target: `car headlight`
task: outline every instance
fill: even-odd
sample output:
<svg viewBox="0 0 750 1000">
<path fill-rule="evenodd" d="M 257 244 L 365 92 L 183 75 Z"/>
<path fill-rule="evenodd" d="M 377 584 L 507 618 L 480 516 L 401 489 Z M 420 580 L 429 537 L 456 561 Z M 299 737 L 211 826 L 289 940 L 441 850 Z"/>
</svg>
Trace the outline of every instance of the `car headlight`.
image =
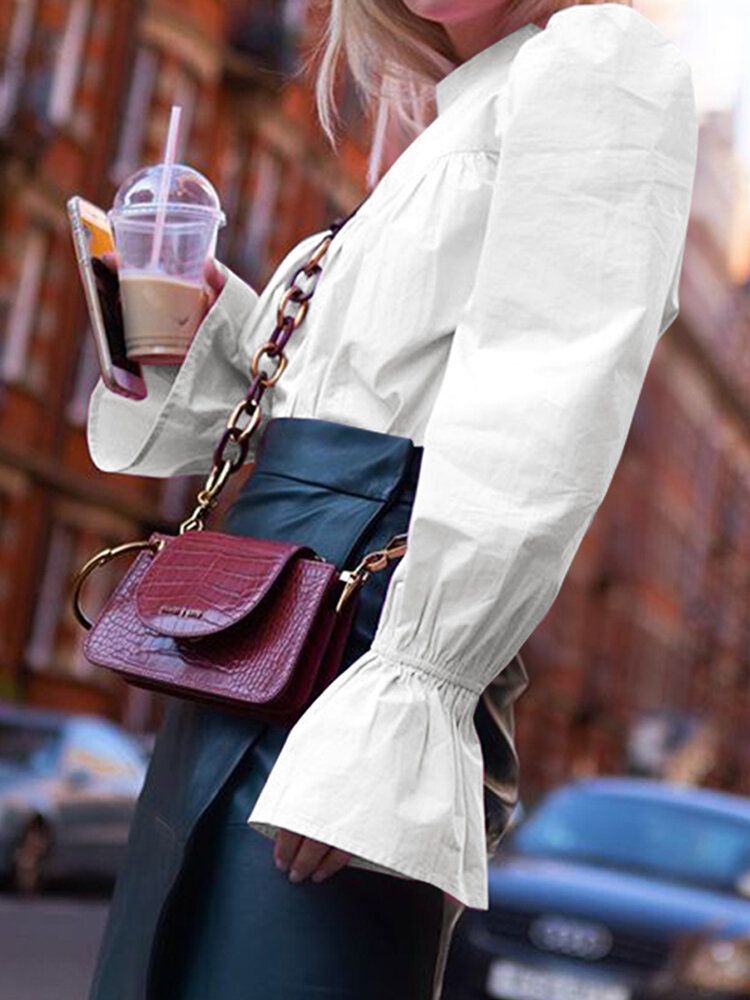
<svg viewBox="0 0 750 1000">
<path fill-rule="evenodd" d="M 742 937 L 705 939 L 694 944 L 687 952 L 683 961 L 680 977 L 681 984 L 692 988 L 722 992 L 747 994 L 750 990 L 750 938 Z"/>
</svg>

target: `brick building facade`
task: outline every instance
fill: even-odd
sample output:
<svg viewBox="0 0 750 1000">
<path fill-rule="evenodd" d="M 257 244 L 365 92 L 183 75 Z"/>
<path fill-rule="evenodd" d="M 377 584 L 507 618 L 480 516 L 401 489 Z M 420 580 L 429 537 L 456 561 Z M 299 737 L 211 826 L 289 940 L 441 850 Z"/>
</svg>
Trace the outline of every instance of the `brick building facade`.
<svg viewBox="0 0 750 1000">
<path fill-rule="evenodd" d="M 283 77 L 294 72 L 307 23 L 301 3 L 231 3 L 220 0 L 12 0 L 0 9 L 0 246 L 0 692 L 7 697 L 102 711 L 137 727 L 152 724 L 159 700 L 127 686 L 88 664 L 81 652 L 82 633 L 68 609 L 71 573 L 94 551 L 160 526 L 173 526 L 185 511 L 198 479 L 186 477 L 170 481 L 100 474 L 91 464 L 85 444 L 86 407 L 97 368 L 68 228 L 64 201 L 75 192 L 107 208 L 119 183 L 136 168 L 160 158 L 171 104 L 183 106 L 183 122 L 179 155 L 215 182 L 229 220 L 219 239 L 218 257 L 259 288 L 277 261 L 297 239 L 351 208 L 362 194 L 365 165 L 362 128 L 354 128 L 336 160 L 314 127 L 310 92 L 296 81 L 281 89 Z M 95 604 L 123 567 L 113 567 L 93 579 L 89 600 Z M 350 112 L 357 107 L 345 93 Z"/>
<path fill-rule="evenodd" d="M 253 3 L 225 0 L 11 0 L 0 8 L 0 344 L 0 693 L 8 698 L 102 711 L 135 728 L 149 728 L 159 716 L 159 699 L 117 682 L 86 662 L 69 606 L 70 575 L 96 548 L 177 523 L 196 479 L 157 480 L 100 474 L 88 459 L 84 434 L 86 405 L 97 371 L 63 209 L 73 192 L 108 207 L 117 186 L 135 167 L 158 160 L 172 102 L 183 105 L 183 158 L 215 181 L 228 217 L 217 255 L 258 288 L 292 243 L 352 207 L 365 191 L 367 125 L 345 80 L 342 98 L 349 128 L 336 158 L 316 127 L 311 89 L 296 72 L 300 52 L 316 31 L 303 1 Z M 701 160 L 681 294 L 682 314 L 657 348 L 618 472 L 553 607 L 524 649 L 533 684 L 518 706 L 518 739 L 528 797 L 576 772 L 622 769 L 629 731 L 639 713 L 659 705 L 699 714 L 717 726 L 720 753 L 707 780 L 750 792 L 750 751 L 743 739 L 750 717 L 750 626 L 746 612 L 750 590 L 750 355 L 747 350 L 750 297 L 729 247 L 738 245 L 731 231 L 742 193 L 718 167 L 733 155 L 720 114 L 703 122 Z M 97 586 L 101 597 L 113 580 L 102 573 Z"/>
<path fill-rule="evenodd" d="M 636 721 L 652 709 L 669 709 L 707 724 L 713 750 L 697 768 L 698 777 L 710 785 L 750 793 L 750 601 L 750 233 L 747 226 L 750 190 L 731 143 L 731 111 L 702 114 L 699 160 L 680 291 L 681 315 L 658 344 L 638 405 L 619 468 L 552 609 L 525 647 L 534 682 L 519 711 L 519 740 L 527 783 L 532 790 L 553 786 L 571 773 L 614 772 L 627 768 L 628 738 Z"/>
</svg>

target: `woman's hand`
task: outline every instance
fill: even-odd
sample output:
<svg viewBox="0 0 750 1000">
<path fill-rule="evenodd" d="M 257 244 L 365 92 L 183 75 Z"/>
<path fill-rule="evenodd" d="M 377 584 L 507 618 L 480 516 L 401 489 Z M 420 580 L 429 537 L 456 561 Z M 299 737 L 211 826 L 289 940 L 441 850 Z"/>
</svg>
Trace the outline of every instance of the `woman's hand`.
<svg viewBox="0 0 750 1000">
<path fill-rule="evenodd" d="M 289 881 L 298 882 L 310 876 L 314 882 L 321 882 L 345 866 L 353 855 L 311 838 L 305 837 L 284 829 L 279 829 L 274 842 L 274 862 L 279 869 L 285 871 L 289 870 Z"/>
<path fill-rule="evenodd" d="M 214 258 L 208 257 L 204 265 L 204 279 L 207 290 L 208 302 L 207 311 L 212 307 L 225 285 L 226 279 L 218 267 Z"/>
</svg>

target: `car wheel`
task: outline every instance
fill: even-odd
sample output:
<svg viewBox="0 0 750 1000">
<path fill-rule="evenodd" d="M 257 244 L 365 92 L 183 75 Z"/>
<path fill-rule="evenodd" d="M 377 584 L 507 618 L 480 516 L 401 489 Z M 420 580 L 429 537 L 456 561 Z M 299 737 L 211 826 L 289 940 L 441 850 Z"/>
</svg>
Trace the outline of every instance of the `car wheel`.
<svg viewBox="0 0 750 1000">
<path fill-rule="evenodd" d="M 37 819 L 27 825 L 16 844 L 12 856 L 12 881 L 14 890 L 23 895 L 32 895 L 40 890 L 43 880 L 43 863 L 49 852 L 51 845 L 51 832 L 42 820 Z"/>
</svg>

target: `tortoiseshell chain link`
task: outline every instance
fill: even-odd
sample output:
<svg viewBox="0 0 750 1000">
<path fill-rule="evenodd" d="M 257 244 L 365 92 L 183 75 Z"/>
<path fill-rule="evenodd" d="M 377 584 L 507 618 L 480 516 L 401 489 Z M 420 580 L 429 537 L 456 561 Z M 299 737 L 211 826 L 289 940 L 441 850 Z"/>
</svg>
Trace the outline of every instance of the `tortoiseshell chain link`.
<svg viewBox="0 0 750 1000">
<path fill-rule="evenodd" d="M 179 533 L 204 530 L 207 513 L 216 505 L 218 497 L 230 476 L 241 468 L 247 456 L 251 439 L 262 421 L 261 401 L 266 390 L 275 385 L 285 370 L 288 360 L 284 352 L 289 339 L 305 318 L 322 270 L 320 263 L 336 234 L 358 209 L 358 205 L 349 216 L 334 221 L 307 261 L 294 272 L 279 302 L 275 329 L 268 340 L 255 351 L 250 368 L 251 382 L 245 397 L 233 409 L 213 454 L 213 464 L 203 487 L 197 494 L 197 505 L 189 516 L 180 526 Z M 269 371 L 261 366 L 263 359 L 269 359 L 275 366 Z M 306 288 L 297 283 L 302 280 Z M 247 422 L 240 423 L 246 416 Z"/>
</svg>

